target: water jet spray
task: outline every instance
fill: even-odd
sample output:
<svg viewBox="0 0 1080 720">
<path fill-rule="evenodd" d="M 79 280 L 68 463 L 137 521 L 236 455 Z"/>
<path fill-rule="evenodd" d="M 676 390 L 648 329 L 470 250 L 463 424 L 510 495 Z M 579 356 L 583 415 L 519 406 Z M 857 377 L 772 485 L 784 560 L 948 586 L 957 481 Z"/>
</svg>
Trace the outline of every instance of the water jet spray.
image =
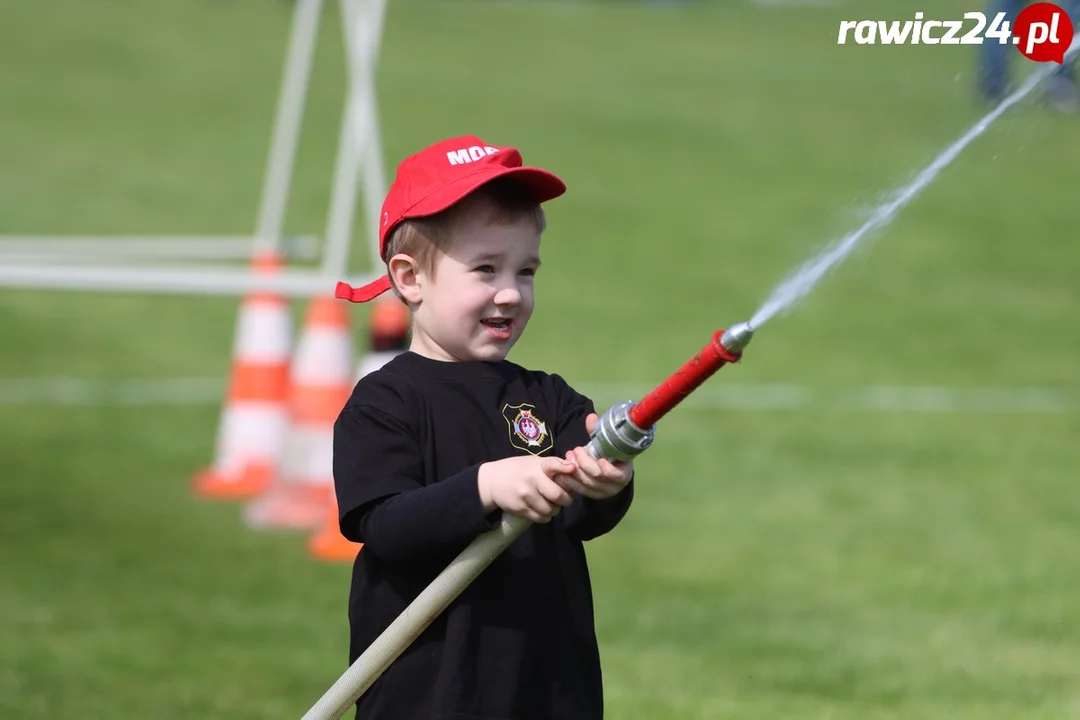
<svg viewBox="0 0 1080 720">
<path fill-rule="evenodd" d="M 871 231 L 884 227 L 964 149 L 1010 107 L 1020 101 L 1054 69 L 1045 66 L 1032 73 L 1022 86 L 942 153 L 890 202 L 879 206 L 865 224 L 800 267 L 795 273 L 778 285 L 750 320 L 715 332 L 707 345 L 639 402 L 626 401 L 609 408 L 598 420 L 587 449 L 594 458 L 632 459 L 650 448 L 654 439 L 656 423 L 724 365 L 737 362 L 756 331 L 777 314 L 790 308 L 808 294 L 825 274 L 845 259 Z M 390 665 L 483 570 L 532 525 L 526 518 L 506 513 L 499 528 L 477 537 L 385 630 L 322 697 L 304 716 L 302 720 L 338 720 Z M 1080 32 L 1075 37 L 1065 59 L 1080 50 Z"/>
</svg>

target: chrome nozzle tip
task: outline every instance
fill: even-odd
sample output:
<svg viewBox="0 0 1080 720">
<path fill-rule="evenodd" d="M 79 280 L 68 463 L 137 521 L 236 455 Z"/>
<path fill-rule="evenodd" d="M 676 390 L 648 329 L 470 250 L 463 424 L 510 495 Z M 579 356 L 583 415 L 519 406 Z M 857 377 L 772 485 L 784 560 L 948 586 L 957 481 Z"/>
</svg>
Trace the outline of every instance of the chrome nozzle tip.
<svg viewBox="0 0 1080 720">
<path fill-rule="evenodd" d="M 732 326 L 725 331 L 720 340 L 720 344 L 728 351 L 734 354 L 741 352 L 750 342 L 755 331 L 749 322 L 743 322 Z"/>
</svg>

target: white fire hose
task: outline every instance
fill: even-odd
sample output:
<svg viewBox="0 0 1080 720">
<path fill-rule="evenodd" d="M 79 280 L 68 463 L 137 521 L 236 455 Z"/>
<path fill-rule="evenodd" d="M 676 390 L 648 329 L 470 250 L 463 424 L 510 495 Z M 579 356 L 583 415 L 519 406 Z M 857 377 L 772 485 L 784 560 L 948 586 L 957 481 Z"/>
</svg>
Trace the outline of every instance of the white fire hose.
<svg viewBox="0 0 1080 720">
<path fill-rule="evenodd" d="M 531 522 L 523 516 L 504 514 L 500 527 L 479 536 L 444 569 L 359 657 L 304 716 L 302 720 L 339 720 L 357 700 L 418 637 L 493 561 L 530 527 Z"/>
<path fill-rule="evenodd" d="M 499 528 L 480 535 L 463 550 L 370 645 L 304 716 L 301 720 L 339 720 L 391 665 L 456 598 L 504 551 L 533 524 L 522 516 L 504 513 Z M 709 344 L 639 403 L 625 402 L 612 407 L 598 420 L 587 448 L 591 457 L 615 460 L 630 460 L 645 451 L 654 439 L 656 422 L 724 364 L 738 361 L 742 350 L 752 338 L 754 330 L 748 323 L 740 323 L 725 331 L 717 331 Z"/>
</svg>

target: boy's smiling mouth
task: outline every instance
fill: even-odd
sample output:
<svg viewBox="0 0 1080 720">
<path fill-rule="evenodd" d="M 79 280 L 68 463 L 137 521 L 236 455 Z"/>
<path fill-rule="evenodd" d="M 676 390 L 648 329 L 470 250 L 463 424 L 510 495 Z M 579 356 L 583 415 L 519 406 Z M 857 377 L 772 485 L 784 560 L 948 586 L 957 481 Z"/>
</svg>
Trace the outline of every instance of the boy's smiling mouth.
<svg viewBox="0 0 1080 720">
<path fill-rule="evenodd" d="M 502 340 L 507 340 L 511 338 L 513 327 L 513 318 L 487 318 L 480 321 L 485 326 L 490 334 L 496 338 Z"/>
</svg>

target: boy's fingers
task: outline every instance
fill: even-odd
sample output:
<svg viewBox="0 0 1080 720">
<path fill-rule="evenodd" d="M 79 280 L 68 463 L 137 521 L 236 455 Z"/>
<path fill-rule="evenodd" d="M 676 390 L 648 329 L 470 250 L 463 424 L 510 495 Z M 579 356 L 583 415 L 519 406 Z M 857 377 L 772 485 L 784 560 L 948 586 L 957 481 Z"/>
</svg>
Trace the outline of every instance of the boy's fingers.
<svg viewBox="0 0 1080 720">
<path fill-rule="evenodd" d="M 535 524 L 545 524 L 551 520 L 547 517 L 539 514 L 535 511 L 531 509 L 528 509 L 520 513 L 531 522 Z"/>
<path fill-rule="evenodd" d="M 569 475 L 560 475 L 555 479 L 563 489 L 570 493 L 587 497 L 592 497 L 593 489 L 588 487 L 578 480 L 577 476 Z"/>
<path fill-rule="evenodd" d="M 587 433 L 591 435 L 598 421 L 598 415 L 595 413 L 590 413 L 585 420 L 586 429 Z"/>
<path fill-rule="evenodd" d="M 546 500 L 559 506 L 566 507 L 572 504 L 573 500 L 566 490 L 553 480 L 538 488 L 540 493 Z"/>
<path fill-rule="evenodd" d="M 585 449 L 580 447 L 575 449 L 574 459 L 577 465 L 586 475 L 593 476 L 597 476 L 601 474 L 601 467 L 596 459 L 591 457 Z"/>
<path fill-rule="evenodd" d="M 610 482 L 603 478 L 598 478 L 590 477 L 580 470 L 573 476 L 567 476 L 568 480 L 568 488 L 571 484 L 575 493 L 591 499 L 603 499 L 611 494 L 606 485 Z"/>
<path fill-rule="evenodd" d="M 606 478 L 613 480 L 621 480 L 624 474 L 624 470 L 618 467 L 606 459 L 600 459 L 598 462 L 602 475 Z"/>
<path fill-rule="evenodd" d="M 545 498 L 538 494 L 525 497 L 527 508 L 532 514 L 527 516 L 534 522 L 547 523 L 553 513 L 553 507 Z"/>
<path fill-rule="evenodd" d="M 556 457 L 548 456 L 541 459 L 541 471 L 550 478 L 557 474 L 567 474 L 572 473 L 577 469 L 572 459 L 567 459 Z"/>
<path fill-rule="evenodd" d="M 583 480 L 578 480 L 578 484 L 582 487 L 580 494 L 585 497 L 596 500 L 607 498 L 612 494 L 613 490 L 602 478 L 599 480 L 587 477 Z"/>
</svg>

